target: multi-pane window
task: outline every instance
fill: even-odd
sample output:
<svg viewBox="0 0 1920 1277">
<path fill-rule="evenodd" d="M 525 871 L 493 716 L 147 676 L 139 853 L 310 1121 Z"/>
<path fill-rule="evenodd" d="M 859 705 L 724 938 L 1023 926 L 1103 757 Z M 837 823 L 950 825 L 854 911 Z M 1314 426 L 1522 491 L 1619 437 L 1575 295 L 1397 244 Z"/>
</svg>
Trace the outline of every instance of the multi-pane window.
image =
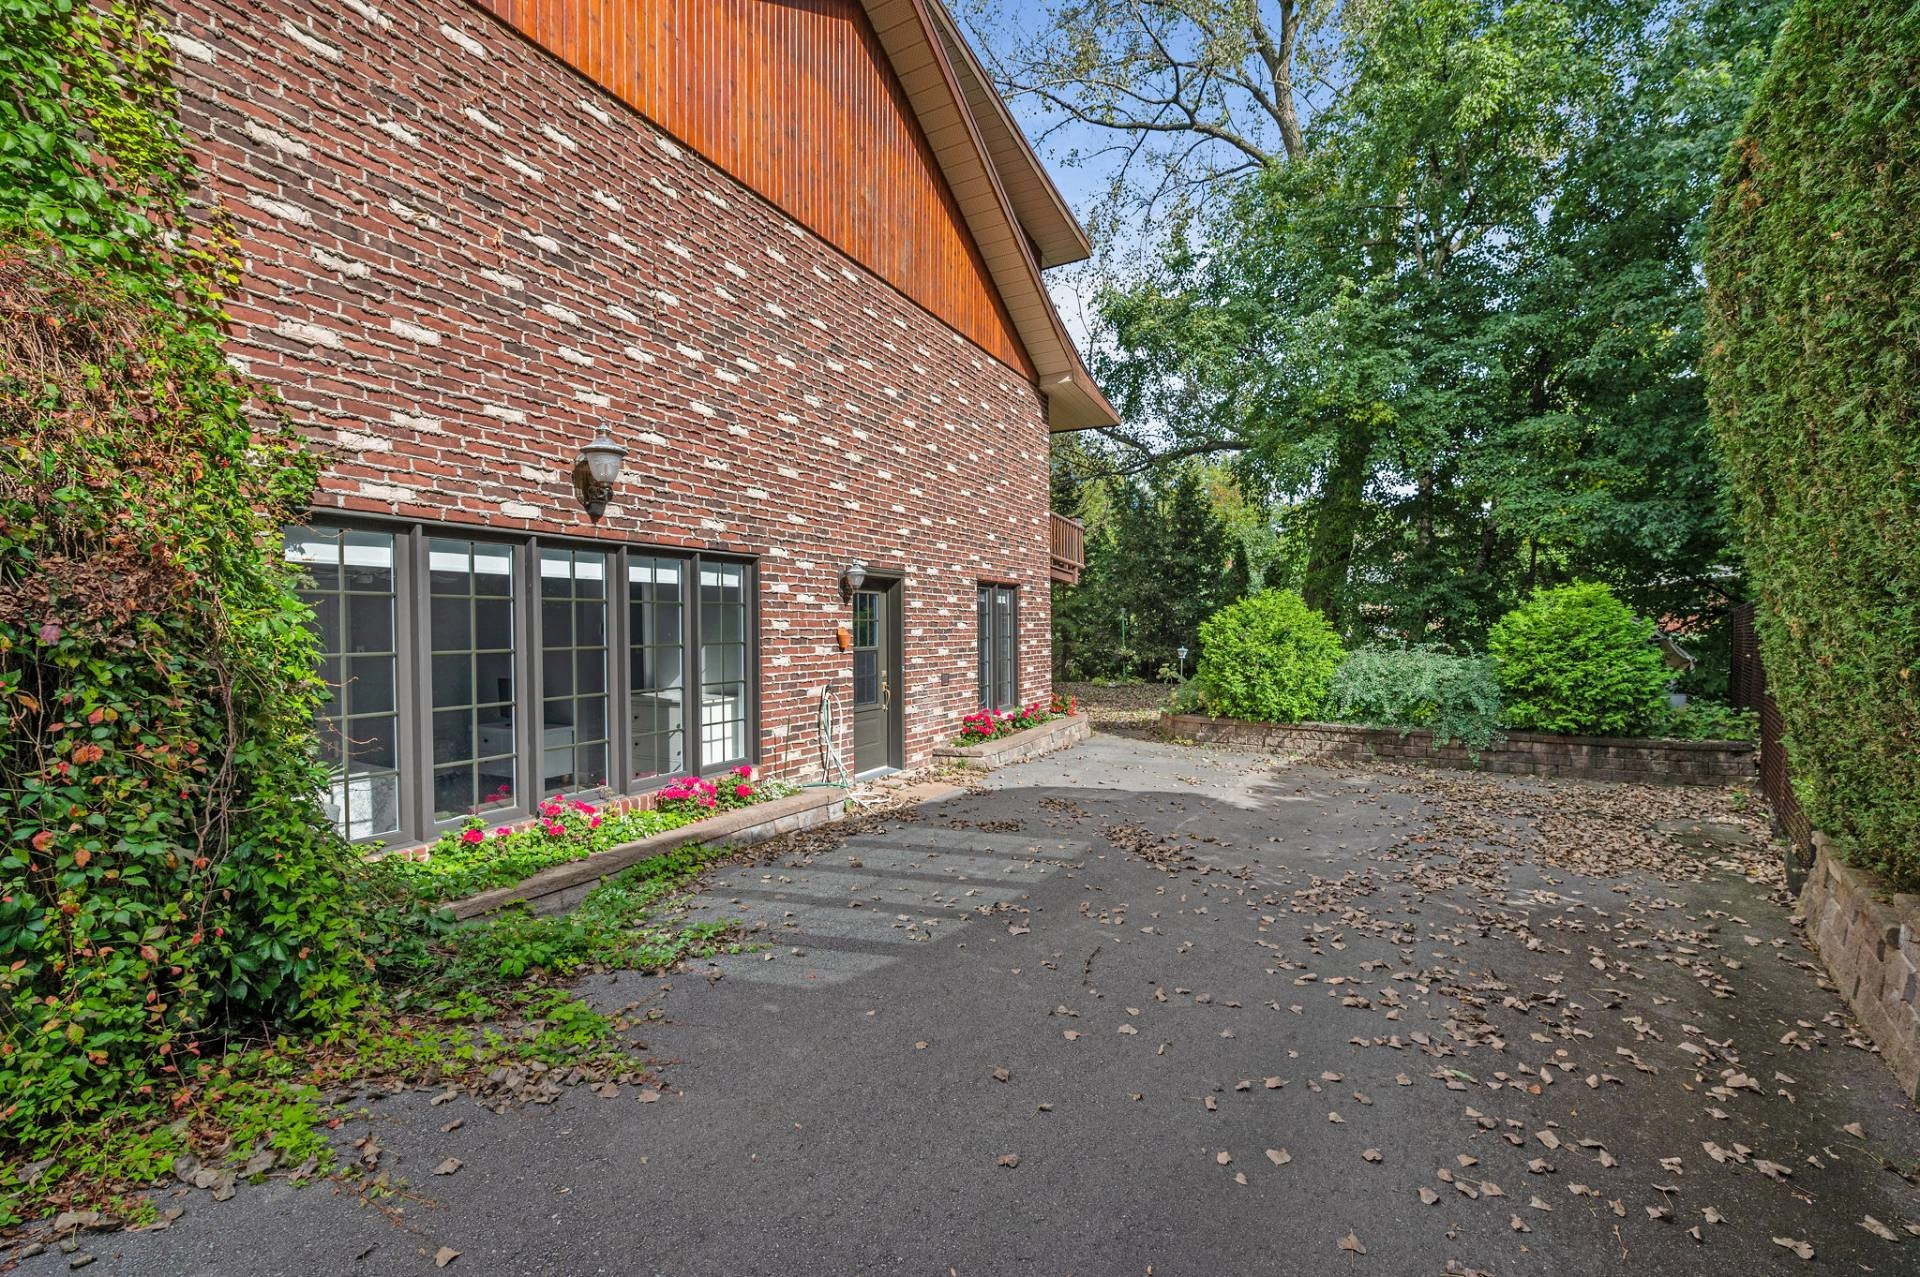
<svg viewBox="0 0 1920 1277">
<path fill-rule="evenodd" d="M 435 537 L 428 541 L 430 596 L 432 807 L 437 822 L 516 802 L 519 744 L 516 734 L 516 651 L 514 615 L 514 550 L 508 545 Z"/>
<path fill-rule="evenodd" d="M 540 551 L 542 714 L 542 794 L 551 795 L 605 786 L 609 776 L 607 556 L 603 553 L 543 547 Z"/>
<path fill-rule="evenodd" d="M 1017 601 L 1015 588 L 1008 586 L 981 586 L 978 592 L 977 616 L 978 632 L 978 681 L 980 705 L 998 710 L 1011 710 L 1018 704 L 1017 657 Z"/>
<path fill-rule="evenodd" d="M 298 593 L 314 612 L 313 626 L 321 649 L 321 675 L 332 695 L 319 708 L 317 726 L 322 759 L 332 773 L 321 801 L 336 826 L 349 839 L 366 839 L 393 833 L 402 826 L 399 797 L 395 539 L 387 533 L 339 529 L 293 529 L 286 536 L 287 558 L 304 568 L 310 580 Z"/>
<path fill-rule="evenodd" d="M 739 563 L 702 563 L 700 569 L 700 598 L 701 764 L 708 768 L 747 759 L 748 694 L 747 669 L 749 648 L 747 583 L 749 570 Z"/>
<path fill-rule="evenodd" d="M 852 701 L 855 706 L 874 705 L 880 702 L 880 671 L 879 594 L 871 591 L 858 591 L 853 596 L 853 692 Z"/>
<path fill-rule="evenodd" d="M 634 779 L 643 780 L 678 772 L 685 768 L 685 562 L 665 557 L 630 555 L 627 565 L 629 626 L 629 704 L 631 739 L 631 771 Z"/>
<path fill-rule="evenodd" d="M 530 812 L 542 797 L 595 791 L 643 792 L 670 775 L 722 769 L 752 760 L 756 659 L 753 564 L 742 561 L 535 537 L 466 537 L 450 527 L 289 529 L 285 553 L 310 576 L 300 593 L 313 610 L 323 678 L 332 694 L 318 711 L 319 749 L 331 774 L 321 799 L 340 831 L 353 839 L 427 840 L 475 814 L 500 823 Z"/>
</svg>

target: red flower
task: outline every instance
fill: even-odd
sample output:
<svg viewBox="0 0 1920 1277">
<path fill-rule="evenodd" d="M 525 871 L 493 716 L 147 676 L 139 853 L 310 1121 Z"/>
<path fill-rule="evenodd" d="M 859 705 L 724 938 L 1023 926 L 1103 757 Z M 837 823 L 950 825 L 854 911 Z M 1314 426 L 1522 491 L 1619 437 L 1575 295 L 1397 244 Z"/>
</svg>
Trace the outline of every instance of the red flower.
<svg viewBox="0 0 1920 1277">
<path fill-rule="evenodd" d="M 470 845 L 477 845 L 483 842 L 485 838 L 484 832 L 478 828 L 468 828 L 461 835 L 462 841 Z"/>
<path fill-rule="evenodd" d="M 735 786 L 734 791 L 735 796 L 739 798 L 746 798 L 751 797 L 753 790 L 751 785 L 743 783 Z"/>
</svg>

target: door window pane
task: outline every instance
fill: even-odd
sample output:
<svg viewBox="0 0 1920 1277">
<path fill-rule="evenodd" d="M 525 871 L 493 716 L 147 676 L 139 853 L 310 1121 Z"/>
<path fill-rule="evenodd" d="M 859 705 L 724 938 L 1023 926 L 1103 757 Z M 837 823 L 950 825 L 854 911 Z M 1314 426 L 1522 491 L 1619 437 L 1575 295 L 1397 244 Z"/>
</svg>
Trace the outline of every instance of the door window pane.
<svg viewBox="0 0 1920 1277">
<path fill-rule="evenodd" d="M 1013 710 L 1018 702 L 1017 657 L 1017 602 L 1015 588 L 1003 586 L 983 586 L 979 588 L 977 615 L 978 639 L 978 685 L 981 705 L 999 710 Z"/>
<path fill-rule="evenodd" d="M 341 835 L 353 840 L 389 836 L 400 829 L 394 575 L 394 538 L 386 533 L 322 528 L 289 530 L 286 536 L 286 557 L 304 569 L 308 578 L 298 594 L 316 612 L 312 627 L 321 646 L 321 675 L 332 693 L 317 711 L 321 758 L 331 774 L 321 803 Z"/>
<path fill-rule="evenodd" d="M 432 738 L 434 819 L 443 821 L 489 808 L 512 805 L 517 788 L 517 742 L 514 709 L 513 557 L 510 546 L 434 537 L 428 544 L 431 595 L 429 608 L 432 657 Z"/>
<path fill-rule="evenodd" d="M 706 769 L 747 759 L 748 688 L 745 676 L 747 668 L 747 568 L 741 564 L 701 563 L 700 570 L 701 693 L 700 710 L 701 766 Z"/>
<path fill-rule="evenodd" d="M 676 558 L 635 556 L 628 559 L 630 722 L 633 778 L 645 780 L 685 770 L 684 602 L 685 564 Z"/>
<path fill-rule="evenodd" d="M 544 796 L 606 786 L 607 716 L 604 672 L 589 676 L 586 687 L 575 676 L 576 668 L 604 671 L 606 659 L 606 555 L 593 552 L 544 548 L 539 552 L 543 647 L 541 777 Z"/>
<path fill-rule="evenodd" d="M 876 705 L 880 702 L 879 681 L 879 595 L 871 591 L 858 591 L 853 597 L 853 681 L 852 702 L 855 707 Z"/>
</svg>

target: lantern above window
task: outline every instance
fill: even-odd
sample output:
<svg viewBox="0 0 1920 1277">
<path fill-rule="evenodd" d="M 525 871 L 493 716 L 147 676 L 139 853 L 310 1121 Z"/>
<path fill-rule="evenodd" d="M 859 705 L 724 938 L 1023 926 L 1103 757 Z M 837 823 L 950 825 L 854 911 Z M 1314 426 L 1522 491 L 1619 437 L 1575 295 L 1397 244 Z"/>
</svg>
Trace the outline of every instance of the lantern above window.
<svg viewBox="0 0 1920 1277">
<path fill-rule="evenodd" d="M 603 428 L 590 442 L 583 446 L 574 464 L 571 475 L 576 495 L 592 520 L 598 521 L 604 513 L 620 476 L 626 449 L 617 444 Z"/>
</svg>

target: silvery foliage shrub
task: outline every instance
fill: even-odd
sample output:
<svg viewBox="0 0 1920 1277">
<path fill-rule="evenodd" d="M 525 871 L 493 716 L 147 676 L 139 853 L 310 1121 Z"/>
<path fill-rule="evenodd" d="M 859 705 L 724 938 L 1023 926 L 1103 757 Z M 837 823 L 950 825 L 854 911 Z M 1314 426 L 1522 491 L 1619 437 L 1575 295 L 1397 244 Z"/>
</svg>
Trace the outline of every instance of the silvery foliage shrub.
<svg viewBox="0 0 1920 1277">
<path fill-rule="evenodd" d="M 1470 653 L 1458 654 L 1440 646 L 1369 646 L 1352 651 L 1336 670 L 1327 697 L 1328 712 L 1335 720 L 1410 731 L 1421 728 L 1432 731 L 1434 746 L 1457 741 L 1475 755 L 1496 740 L 1503 706 L 1494 666 L 1490 658 Z"/>
</svg>

